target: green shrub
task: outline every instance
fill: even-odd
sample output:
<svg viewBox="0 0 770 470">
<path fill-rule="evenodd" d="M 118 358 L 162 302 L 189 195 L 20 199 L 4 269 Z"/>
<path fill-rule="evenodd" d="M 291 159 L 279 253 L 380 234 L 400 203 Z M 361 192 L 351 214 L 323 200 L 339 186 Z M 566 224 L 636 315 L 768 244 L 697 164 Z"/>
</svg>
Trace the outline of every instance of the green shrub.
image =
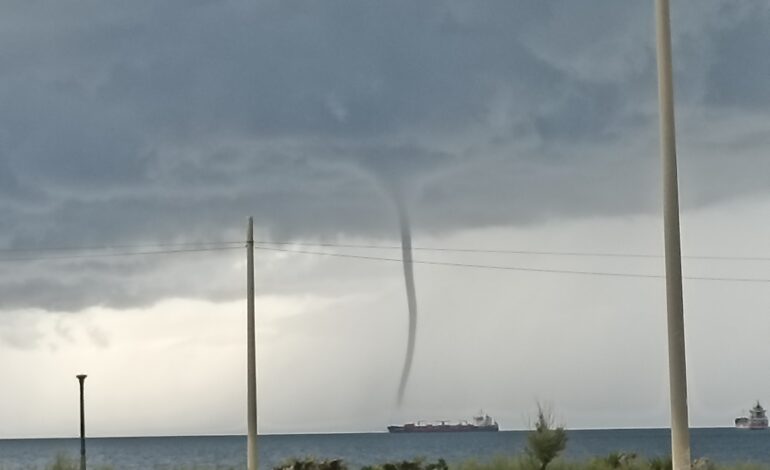
<svg viewBox="0 0 770 470">
<path fill-rule="evenodd" d="M 673 466 L 672 465 L 672 461 L 670 456 L 666 457 L 655 457 L 649 460 L 648 463 L 650 470 L 672 470 Z"/>
<path fill-rule="evenodd" d="M 472 460 L 461 463 L 462 464 L 452 465 L 452 470 L 537 470 L 538 465 L 534 460 L 527 456 L 518 455 L 518 456 L 509 457 L 499 456 L 495 457 L 490 460 L 481 462 Z"/>
<path fill-rule="evenodd" d="M 605 463 L 611 468 L 616 469 L 623 465 L 622 454 L 618 452 L 614 452 L 607 455 L 604 459 Z"/>
<path fill-rule="evenodd" d="M 611 469 L 628 468 L 631 464 L 636 462 L 637 455 L 635 453 L 613 452 L 606 456 L 593 461 L 594 466 L 598 465 L 607 468 Z"/>
<path fill-rule="evenodd" d="M 554 459 L 566 448 L 567 438 L 566 431 L 562 426 L 554 427 L 553 418 L 551 412 L 538 404 L 537 418 L 534 426 L 534 430 L 529 433 L 527 440 L 526 454 L 535 461 L 539 463 L 540 470 L 545 470 L 549 463 Z"/>
<path fill-rule="evenodd" d="M 394 462 L 386 463 L 374 466 L 367 466 L 362 468 L 361 470 L 448 470 L 448 465 L 444 459 L 440 459 L 433 463 L 426 463 L 421 459 L 416 459 L 412 460 L 406 460 L 399 462 Z"/>
<path fill-rule="evenodd" d="M 318 460 L 311 458 L 306 458 L 304 459 L 291 459 L 275 467 L 274 470 L 347 470 L 347 467 L 341 459 Z"/>
</svg>

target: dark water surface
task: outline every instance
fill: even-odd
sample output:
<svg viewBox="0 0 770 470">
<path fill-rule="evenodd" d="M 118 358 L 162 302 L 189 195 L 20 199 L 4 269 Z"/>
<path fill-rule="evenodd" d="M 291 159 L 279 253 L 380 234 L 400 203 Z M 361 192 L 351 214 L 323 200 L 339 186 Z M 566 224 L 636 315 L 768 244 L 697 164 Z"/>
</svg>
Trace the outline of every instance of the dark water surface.
<svg viewBox="0 0 770 470">
<path fill-rule="evenodd" d="M 418 457 L 430 459 L 444 458 L 451 463 L 470 459 L 485 460 L 497 456 L 513 456 L 522 452 L 526 438 L 526 431 L 512 431 L 495 433 L 391 434 L 383 433 L 359 434 L 291 435 L 274 435 L 260 436 L 260 468 L 267 469 L 290 457 L 312 456 L 322 458 L 343 458 L 352 469 L 369 464 Z M 181 466 L 213 468 L 245 468 L 245 436 L 188 437 L 88 438 L 88 465 L 110 464 L 117 470 L 173 469 Z M 566 456 L 579 459 L 605 455 L 614 451 L 634 452 L 646 456 L 660 456 L 669 454 L 669 431 L 664 429 L 627 429 L 623 430 L 570 430 Z M 727 428 L 702 428 L 692 430 L 693 457 L 706 457 L 724 463 L 747 461 L 770 463 L 770 431 L 752 431 Z M 26 439 L 22 440 L 0 440 L 0 469 L 45 468 L 61 451 L 75 458 L 79 452 L 79 441 L 75 439 Z"/>
</svg>

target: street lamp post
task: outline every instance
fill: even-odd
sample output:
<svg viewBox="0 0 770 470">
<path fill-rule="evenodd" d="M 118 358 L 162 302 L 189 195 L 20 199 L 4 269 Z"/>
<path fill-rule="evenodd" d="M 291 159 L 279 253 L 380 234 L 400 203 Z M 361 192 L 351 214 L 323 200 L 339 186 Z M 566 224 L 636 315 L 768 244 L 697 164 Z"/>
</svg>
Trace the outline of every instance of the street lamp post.
<svg viewBox="0 0 770 470">
<path fill-rule="evenodd" d="M 666 284 L 671 423 L 672 460 L 673 470 L 689 470 L 691 466 L 690 440 L 688 418 L 685 346 L 680 241 L 679 212 L 674 113 L 669 6 L 668 0 L 656 0 L 657 55 L 660 122 L 660 137 L 663 189 Z"/>
<path fill-rule="evenodd" d="M 85 438 L 85 426 L 84 403 L 84 382 L 87 376 L 86 374 L 81 374 L 76 376 L 79 382 L 79 392 L 80 414 L 80 446 L 81 468 L 85 468 L 86 451 Z"/>
<path fill-rule="evenodd" d="M 254 306 L 254 261 L 253 218 L 249 217 L 248 222 L 246 247 L 247 251 L 247 432 L 247 470 L 257 470 L 258 465 L 257 444 L 257 436 L 256 361 L 255 317 Z"/>
</svg>

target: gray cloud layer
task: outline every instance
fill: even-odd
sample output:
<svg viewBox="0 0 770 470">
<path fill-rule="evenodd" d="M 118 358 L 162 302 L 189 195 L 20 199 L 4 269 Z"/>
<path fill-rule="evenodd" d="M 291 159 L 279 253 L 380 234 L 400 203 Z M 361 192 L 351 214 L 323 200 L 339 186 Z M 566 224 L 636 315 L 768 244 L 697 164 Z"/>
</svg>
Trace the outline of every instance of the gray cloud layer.
<svg viewBox="0 0 770 470">
<path fill-rule="evenodd" d="M 83 245 L 241 238 L 245 215 L 254 214 L 263 234 L 281 238 L 332 238 L 341 234 L 396 239 L 398 232 L 395 212 L 380 188 L 394 184 L 404 189 L 417 233 L 450 231 L 475 226 L 521 224 L 553 218 L 656 211 L 658 206 L 657 122 L 652 7 L 649 2 L 439 2 L 268 2 L 187 0 L 164 2 L 7 3 L 0 18 L 0 232 L 0 247 Z M 686 208 L 767 190 L 770 92 L 765 85 L 770 67 L 767 51 L 770 10 L 763 1 L 708 1 L 677 2 L 673 14 L 683 202 Z M 207 298 L 230 297 L 241 291 L 224 283 L 195 282 L 182 263 L 153 260 L 118 262 L 105 263 L 72 262 L 45 273 L 40 265 L 0 265 L 0 308 L 38 307 L 74 310 L 95 304 L 138 305 L 188 292 Z"/>
</svg>

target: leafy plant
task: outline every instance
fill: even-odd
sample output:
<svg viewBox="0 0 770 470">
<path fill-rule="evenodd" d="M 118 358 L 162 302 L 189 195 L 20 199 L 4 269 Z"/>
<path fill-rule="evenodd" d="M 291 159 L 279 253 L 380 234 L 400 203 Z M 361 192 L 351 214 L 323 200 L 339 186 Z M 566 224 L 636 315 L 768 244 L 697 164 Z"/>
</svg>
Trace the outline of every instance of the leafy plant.
<svg viewBox="0 0 770 470">
<path fill-rule="evenodd" d="M 606 466 L 612 469 L 617 469 L 623 467 L 627 467 L 631 462 L 635 461 L 637 457 L 635 453 L 613 452 L 604 457 L 600 459 Z"/>
<path fill-rule="evenodd" d="M 306 458 L 304 459 L 292 459 L 281 464 L 274 468 L 274 470 L 347 470 L 347 467 L 341 459 L 318 460 L 311 458 Z"/>
<path fill-rule="evenodd" d="M 413 460 L 406 460 L 399 462 L 384 463 L 380 465 L 363 467 L 361 470 L 448 470 L 448 465 L 444 459 L 440 459 L 434 463 L 426 463 L 421 459 L 417 459 Z"/>
<path fill-rule="evenodd" d="M 534 430 L 529 433 L 527 440 L 526 454 L 540 464 L 540 470 L 545 470 L 549 463 L 555 459 L 566 447 L 567 439 L 567 435 L 565 429 L 561 426 L 555 426 L 553 417 L 551 411 L 538 404 L 537 418 L 534 426 Z"/>
<path fill-rule="evenodd" d="M 648 463 L 651 470 L 672 470 L 672 462 L 671 457 L 655 457 L 650 459 Z"/>
</svg>

